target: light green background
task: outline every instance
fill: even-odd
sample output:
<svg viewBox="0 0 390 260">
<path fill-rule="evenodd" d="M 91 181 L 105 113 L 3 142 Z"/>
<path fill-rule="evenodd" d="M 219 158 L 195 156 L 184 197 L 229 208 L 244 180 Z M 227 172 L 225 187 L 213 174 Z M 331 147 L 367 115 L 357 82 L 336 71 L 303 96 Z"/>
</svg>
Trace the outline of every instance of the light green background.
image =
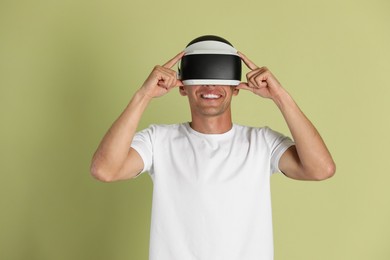
<svg viewBox="0 0 390 260">
<path fill-rule="evenodd" d="M 25 260 L 104 260 L 147 259 L 152 185 L 149 175 L 145 174 L 135 180 L 109 184 L 97 182 L 89 176 L 90 159 L 104 133 L 119 114 L 155 64 L 162 64 L 184 48 L 191 39 L 204 34 L 215 34 L 225 37 L 260 66 L 265 65 L 269 67 L 317 127 L 326 141 L 338 166 L 336 177 L 324 182 L 297 182 L 278 175 L 272 177 L 272 189 L 276 260 L 347 260 L 390 260 L 390 174 L 389 170 L 390 54 L 390 4 L 389 0 L 356 1 L 350 0 L 308 1 L 225 1 L 177 1 L 114 0 L 108 1 L 76 0 L 38 0 L 32 1 L 0 0 L 0 172 L 0 259 Z M 234 122 L 257 126 L 267 125 L 288 135 L 288 130 L 278 110 L 271 102 L 242 91 L 233 101 Z M 175 90 L 165 97 L 154 100 L 143 117 L 140 128 L 156 123 L 172 123 L 190 120 L 187 101 Z"/>
</svg>

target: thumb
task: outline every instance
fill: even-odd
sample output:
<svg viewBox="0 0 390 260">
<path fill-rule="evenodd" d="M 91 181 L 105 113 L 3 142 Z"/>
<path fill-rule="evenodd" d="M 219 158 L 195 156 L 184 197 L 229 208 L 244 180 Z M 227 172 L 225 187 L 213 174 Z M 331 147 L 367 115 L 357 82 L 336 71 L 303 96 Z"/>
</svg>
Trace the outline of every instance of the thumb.
<svg viewBox="0 0 390 260">
<path fill-rule="evenodd" d="M 176 82 L 176 86 L 180 86 L 178 87 L 183 86 L 184 86 L 184 83 L 180 80 L 177 79 Z"/>
<path fill-rule="evenodd" d="M 251 89 L 248 84 L 249 83 L 243 82 L 240 83 L 240 84 L 236 86 L 236 90 L 237 89 L 252 90 Z"/>
</svg>

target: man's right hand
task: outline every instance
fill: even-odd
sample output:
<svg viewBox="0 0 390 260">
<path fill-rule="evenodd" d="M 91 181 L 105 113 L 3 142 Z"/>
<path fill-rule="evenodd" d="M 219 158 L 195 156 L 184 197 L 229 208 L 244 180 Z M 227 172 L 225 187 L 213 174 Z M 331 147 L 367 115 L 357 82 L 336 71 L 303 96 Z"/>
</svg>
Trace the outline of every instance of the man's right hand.
<svg viewBox="0 0 390 260">
<path fill-rule="evenodd" d="M 132 178 L 141 172 L 144 166 L 143 160 L 136 150 L 130 147 L 137 129 L 139 122 L 144 111 L 152 98 L 161 96 L 169 92 L 172 88 L 184 85 L 181 81 L 177 79 L 177 75 L 175 71 L 171 69 L 183 56 L 185 52 L 181 52 L 162 66 L 156 66 L 146 80 L 142 86 L 135 94 L 123 112 L 106 133 L 93 157 L 91 165 L 91 174 L 99 180 L 108 182 Z"/>
<path fill-rule="evenodd" d="M 177 72 L 171 69 L 183 56 L 185 52 L 181 52 L 162 66 L 158 65 L 154 67 L 154 68 L 148 77 L 143 84 L 140 90 L 144 95 L 150 98 L 160 97 L 168 93 L 172 88 L 184 85 L 181 81 L 177 79 Z"/>
</svg>

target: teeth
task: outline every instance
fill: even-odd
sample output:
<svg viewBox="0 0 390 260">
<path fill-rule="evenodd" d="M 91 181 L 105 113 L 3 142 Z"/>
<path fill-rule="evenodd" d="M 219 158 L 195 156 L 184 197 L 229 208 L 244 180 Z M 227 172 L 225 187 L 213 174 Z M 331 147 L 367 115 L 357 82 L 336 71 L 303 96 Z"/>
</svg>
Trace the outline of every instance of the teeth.
<svg viewBox="0 0 390 260">
<path fill-rule="evenodd" d="M 215 99 L 221 97 L 219 95 L 213 94 L 203 94 L 202 97 L 208 99 Z"/>
</svg>

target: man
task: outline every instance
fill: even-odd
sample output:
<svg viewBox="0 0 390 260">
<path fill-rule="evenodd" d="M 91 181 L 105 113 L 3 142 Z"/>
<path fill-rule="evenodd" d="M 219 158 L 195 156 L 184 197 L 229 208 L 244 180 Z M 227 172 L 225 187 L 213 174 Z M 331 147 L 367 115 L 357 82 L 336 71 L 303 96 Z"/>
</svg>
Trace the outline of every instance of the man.
<svg viewBox="0 0 390 260">
<path fill-rule="evenodd" d="M 93 158 L 91 169 L 93 176 L 102 181 L 108 182 L 133 178 L 142 172 L 149 172 L 154 184 L 150 246 L 150 260 L 187 260 L 192 259 L 255 260 L 273 259 L 273 246 L 270 192 L 270 177 L 272 173 L 280 171 L 290 178 L 301 180 L 325 180 L 335 173 L 335 165 L 320 135 L 272 73 L 265 67 L 259 67 L 240 52 L 235 53 L 251 71 L 246 76 L 246 82 L 240 82 L 235 85 L 187 85 L 177 78 L 177 73 L 171 68 L 189 53 L 181 52 L 162 66 L 156 66 L 104 137 Z M 234 124 L 231 117 L 231 98 L 237 95 L 240 89 L 250 91 L 263 98 L 271 99 L 280 110 L 288 126 L 294 141 L 266 127 L 258 128 L 247 127 Z M 172 125 L 154 125 L 136 134 L 137 126 L 144 111 L 152 99 L 165 95 L 178 86 L 181 95 L 188 97 L 192 122 Z"/>
</svg>

